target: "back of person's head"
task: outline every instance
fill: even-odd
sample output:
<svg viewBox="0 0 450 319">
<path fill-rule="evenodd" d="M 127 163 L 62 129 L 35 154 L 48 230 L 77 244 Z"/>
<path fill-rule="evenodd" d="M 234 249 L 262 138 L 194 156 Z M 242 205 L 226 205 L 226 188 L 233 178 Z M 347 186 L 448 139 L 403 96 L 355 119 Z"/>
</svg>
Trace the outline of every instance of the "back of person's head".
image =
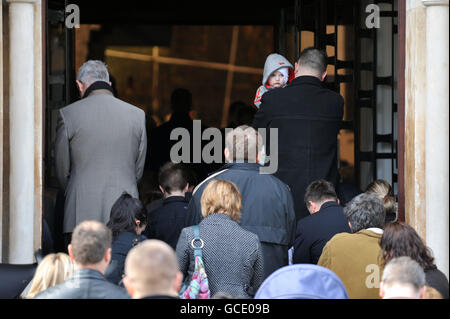
<svg viewBox="0 0 450 319">
<path fill-rule="evenodd" d="M 147 223 L 147 211 L 142 203 L 139 199 L 134 198 L 128 193 L 124 192 L 116 201 L 111 208 L 110 219 L 107 224 L 107 227 L 112 230 L 113 239 L 115 239 L 120 233 L 125 232 L 135 232 L 136 226 L 142 226 Z"/>
<path fill-rule="evenodd" d="M 39 293 L 49 288 L 57 285 L 63 282 L 68 279 L 72 276 L 74 270 L 74 266 L 73 262 L 67 254 L 63 253 L 53 253 L 45 256 L 41 262 L 38 266 L 34 275 L 31 286 L 26 298 L 33 298 Z"/>
<path fill-rule="evenodd" d="M 235 101 L 230 104 L 228 112 L 228 119 L 230 123 L 236 125 L 238 114 L 240 110 L 248 106 L 247 105 L 245 102 L 241 101 Z"/>
<path fill-rule="evenodd" d="M 310 205 L 309 201 L 319 204 L 321 204 L 327 201 L 337 201 L 337 195 L 333 184 L 327 181 L 322 179 L 323 180 L 314 181 L 307 187 L 304 198 L 304 202 L 308 207 Z"/>
<path fill-rule="evenodd" d="M 166 193 L 170 195 L 174 192 L 183 192 L 188 184 L 188 172 L 184 165 L 180 163 L 176 164 L 171 162 L 168 162 L 161 167 L 158 178 L 159 185 L 161 186 Z"/>
<path fill-rule="evenodd" d="M 97 81 L 102 81 L 108 83 L 110 80 L 108 71 L 107 66 L 104 62 L 97 60 L 88 60 L 80 67 L 78 71 L 77 80 L 83 83 L 88 86 Z"/>
<path fill-rule="evenodd" d="M 239 100 L 240 101 L 235 101 L 230 104 L 228 112 L 229 118 L 229 120 L 234 119 L 234 117 L 236 117 L 238 113 L 241 109 L 246 107 L 248 105 L 244 102 Z"/>
<path fill-rule="evenodd" d="M 365 191 L 367 193 L 375 194 L 379 197 L 383 204 L 385 208 L 387 214 L 390 213 L 396 213 L 396 202 L 392 186 L 386 181 L 381 179 L 377 179 L 368 185 Z"/>
<path fill-rule="evenodd" d="M 256 112 L 256 110 L 252 107 L 248 105 L 243 106 L 238 112 L 237 117 L 237 124 L 238 126 L 245 125 L 251 126 L 252 125 L 254 116 Z"/>
<path fill-rule="evenodd" d="M 190 91 L 186 89 L 182 88 L 177 88 L 172 92 L 171 99 L 171 103 L 172 111 L 175 113 L 189 113 L 192 107 L 192 95 Z"/>
<path fill-rule="evenodd" d="M 167 244 L 159 240 L 145 240 L 130 250 L 126 258 L 125 265 L 125 273 L 124 284 L 129 294 L 135 298 L 140 298 L 152 295 L 169 295 L 176 296 L 181 286 L 182 279 L 183 275 L 179 271 L 179 266 L 177 258 L 173 249 Z"/>
<path fill-rule="evenodd" d="M 71 251 L 75 263 L 83 266 L 94 265 L 102 261 L 107 251 L 111 248 L 112 240 L 112 234 L 111 230 L 101 223 L 97 221 L 84 221 L 75 227 L 72 237 L 71 243 L 69 246 L 69 255 Z"/>
<path fill-rule="evenodd" d="M 344 213 L 348 220 L 351 225 L 352 232 L 355 233 L 361 230 L 369 228 L 378 228 L 383 229 L 385 222 L 385 210 L 383 205 L 380 199 L 376 195 L 372 194 L 362 193 L 354 198 L 346 205 L 344 209 Z"/>
<path fill-rule="evenodd" d="M 189 189 L 193 190 L 197 185 L 198 184 L 198 180 L 197 175 L 194 170 L 186 166 L 185 167 L 186 179 L 189 185 Z"/>
<path fill-rule="evenodd" d="M 424 299 L 444 299 L 441 293 L 434 288 L 429 286 L 425 286 L 425 292 L 423 298 Z"/>
<path fill-rule="evenodd" d="M 242 202 L 242 198 L 238 188 L 234 183 L 222 180 L 212 180 L 205 188 L 201 197 L 201 206 L 202 216 L 206 217 L 214 213 L 223 213 L 231 217 L 234 221 L 238 221 L 241 217 Z"/>
<path fill-rule="evenodd" d="M 427 247 L 422 239 L 413 227 L 401 222 L 393 222 L 386 225 L 380 242 L 382 258 L 385 264 L 389 262 L 391 259 L 403 256 L 407 256 L 419 263 L 424 270 L 436 269 L 433 257 L 429 248 Z"/>
<path fill-rule="evenodd" d="M 332 271 L 322 266 L 310 264 L 295 264 L 293 265 L 285 266 L 273 272 L 270 276 L 266 278 L 259 288 L 254 299 L 348 299 L 348 295 L 344 285 L 340 278 Z"/>
<path fill-rule="evenodd" d="M 312 73 L 317 77 L 321 77 L 327 69 L 327 55 L 325 51 L 317 49 L 313 47 L 308 47 L 301 52 L 298 62 L 300 70 L 306 71 L 307 72 Z"/>
<path fill-rule="evenodd" d="M 406 256 L 394 258 L 388 262 L 383 271 L 382 280 L 380 284 L 380 296 L 383 298 L 413 298 L 415 299 L 422 298 L 425 291 L 425 282 L 426 284 L 425 274 L 421 266 L 417 262 Z"/>
<path fill-rule="evenodd" d="M 251 127 L 246 125 L 241 125 L 227 133 L 225 140 L 225 150 L 226 154 L 229 154 L 229 160 L 239 162 L 246 161 L 256 163 L 258 158 L 258 155 L 261 151 L 263 144 L 262 138 L 255 129 Z"/>
</svg>

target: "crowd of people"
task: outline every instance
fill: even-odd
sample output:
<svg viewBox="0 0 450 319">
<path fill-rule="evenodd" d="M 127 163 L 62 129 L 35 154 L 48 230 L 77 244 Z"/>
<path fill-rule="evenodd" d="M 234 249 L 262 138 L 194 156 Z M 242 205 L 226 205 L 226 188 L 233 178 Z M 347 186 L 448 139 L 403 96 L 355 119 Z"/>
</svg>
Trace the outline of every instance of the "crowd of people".
<svg viewBox="0 0 450 319">
<path fill-rule="evenodd" d="M 77 80 L 82 99 L 61 110 L 55 148 L 58 177 L 66 195 L 64 214 L 64 235 L 67 253 L 48 254 L 39 265 L 24 297 L 40 299 L 64 298 L 153 299 L 168 298 L 326 298 L 330 299 L 423 298 L 448 298 L 449 281 L 437 267 L 430 250 L 412 227 L 397 220 L 397 205 L 392 187 L 385 180 L 375 180 L 366 189 L 348 196 L 340 185 L 337 163 L 337 136 L 343 114 L 343 97 L 321 85 L 326 77 L 327 58 L 325 52 L 308 47 L 293 65 L 280 55 L 272 54 L 267 58 L 262 84 L 255 99 L 256 112 L 243 112 L 250 120 L 239 122 L 224 137 L 223 157 L 226 165 L 171 162 L 170 151 L 174 143 L 169 143 L 172 129 L 182 126 L 192 129 L 192 120 L 189 116 L 193 98 L 186 89 L 175 90 L 172 99 L 173 114 L 171 120 L 150 132 L 148 152 L 144 112 L 112 96 L 107 68 L 101 61 L 88 61 L 80 69 Z M 144 174 L 144 167 L 157 172 L 157 189 L 153 189 L 150 200 L 138 192 L 138 182 Z M 258 132 L 259 128 L 278 129 L 278 143 L 273 145 Z M 273 174 L 261 174 L 261 170 L 275 154 L 279 157 L 278 170 Z"/>
</svg>

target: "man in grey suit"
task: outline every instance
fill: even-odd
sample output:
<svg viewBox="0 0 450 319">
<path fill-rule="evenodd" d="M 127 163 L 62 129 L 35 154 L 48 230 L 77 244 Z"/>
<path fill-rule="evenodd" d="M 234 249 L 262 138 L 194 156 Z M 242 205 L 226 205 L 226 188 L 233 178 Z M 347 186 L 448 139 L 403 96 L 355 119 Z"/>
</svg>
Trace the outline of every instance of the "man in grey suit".
<svg viewBox="0 0 450 319">
<path fill-rule="evenodd" d="M 70 243 L 70 236 L 76 226 L 84 220 L 95 220 L 105 223 L 109 220 L 111 207 L 120 195 L 125 191 L 137 198 L 138 194 L 137 183 L 143 174 L 147 144 L 147 140 L 145 124 L 145 114 L 141 109 L 117 99 L 113 95 L 107 67 L 102 61 L 89 60 L 80 67 L 76 81 L 82 99 L 61 109 L 59 113 L 55 146 L 56 173 L 60 186 L 65 190 L 65 200 L 63 230 L 66 244 Z"/>
</svg>

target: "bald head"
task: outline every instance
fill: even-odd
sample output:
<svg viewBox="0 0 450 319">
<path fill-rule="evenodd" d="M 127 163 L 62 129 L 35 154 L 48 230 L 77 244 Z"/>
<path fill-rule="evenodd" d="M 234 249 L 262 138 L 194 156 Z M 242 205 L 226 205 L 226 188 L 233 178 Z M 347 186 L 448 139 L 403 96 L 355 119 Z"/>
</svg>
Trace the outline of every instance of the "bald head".
<svg viewBox="0 0 450 319">
<path fill-rule="evenodd" d="M 253 163 L 258 162 L 261 155 L 261 150 L 263 143 L 263 139 L 254 128 L 246 125 L 241 125 L 233 130 L 229 131 L 226 136 L 225 143 L 225 157 L 229 162 L 236 161 L 248 161 Z"/>
<path fill-rule="evenodd" d="M 179 290 L 181 285 L 182 275 L 179 271 L 178 261 L 174 251 L 169 245 L 159 240 L 147 240 L 132 248 L 128 254 L 125 263 L 125 271 L 126 275 L 124 282 L 129 294 L 135 298 L 140 298 L 152 295 L 164 295 L 177 296 Z"/>
</svg>

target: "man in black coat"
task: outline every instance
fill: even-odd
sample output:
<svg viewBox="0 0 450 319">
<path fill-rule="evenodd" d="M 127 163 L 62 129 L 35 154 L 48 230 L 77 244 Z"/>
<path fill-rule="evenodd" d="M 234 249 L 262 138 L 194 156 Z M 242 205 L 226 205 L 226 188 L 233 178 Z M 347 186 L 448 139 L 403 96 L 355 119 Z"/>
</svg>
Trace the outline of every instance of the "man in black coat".
<svg viewBox="0 0 450 319">
<path fill-rule="evenodd" d="M 322 83 L 326 77 L 327 57 L 325 53 L 314 48 L 307 48 L 301 54 L 299 60 L 295 64 L 295 71 L 296 77 L 287 88 L 273 89 L 263 95 L 261 106 L 254 118 L 253 127 L 266 129 L 267 141 L 270 141 L 270 128 L 278 128 L 278 154 L 270 154 L 272 162 L 274 156 L 278 156 L 278 169 L 274 174 L 291 188 L 297 220 L 309 215 L 303 200 L 306 188 L 312 181 L 323 179 L 330 181 L 336 186 L 339 180 L 337 164 L 337 136 L 342 122 L 344 100 L 339 94 L 324 87 Z M 266 143 L 268 154 L 270 151 L 271 143 Z"/>
<path fill-rule="evenodd" d="M 330 182 L 323 180 L 312 182 L 308 187 L 305 196 L 305 202 L 311 215 L 300 220 L 297 225 L 296 237 L 294 244 L 293 263 L 302 263 L 317 264 L 326 243 L 336 234 L 343 232 L 351 233 L 351 229 L 340 205 L 334 187 Z"/>
<path fill-rule="evenodd" d="M 192 108 L 192 95 L 189 90 L 182 88 L 178 88 L 173 91 L 171 97 L 171 106 L 172 112 L 170 120 L 153 129 L 149 137 L 149 148 L 146 159 L 145 168 L 154 172 L 159 172 L 160 168 L 166 163 L 170 161 L 175 161 L 171 157 L 171 150 L 176 144 L 180 143 L 179 137 L 176 133 L 174 139 L 170 138 L 176 129 L 182 129 L 189 133 L 190 140 L 188 160 L 182 158 L 181 162 L 195 172 L 197 178 L 201 180 L 208 176 L 209 169 L 208 165 L 200 159 L 196 160 L 196 149 L 194 139 L 197 138 L 197 133 L 200 137 L 199 144 L 202 150 L 206 142 L 201 139 L 203 132 L 206 128 L 200 121 L 194 121 L 191 119 L 190 112 Z"/>
<path fill-rule="evenodd" d="M 264 266 L 264 279 L 276 270 L 288 264 L 288 249 L 293 245 L 295 232 L 295 216 L 292 195 L 287 185 L 274 176 L 267 174 L 261 174 L 262 166 L 258 164 L 261 156 L 262 139 L 253 128 L 244 125 L 238 127 L 226 135 L 224 155 L 228 163 L 218 172 L 209 177 L 197 186 L 190 201 L 185 226 L 197 225 L 201 220 L 201 197 L 204 190 L 211 180 L 218 179 L 233 182 L 238 188 L 242 197 L 242 217 L 239 223 L 245 229 L 258 235 L 263 252 Z M 250 152 L 254 149 L 258 152 Z"/>
</svg>

